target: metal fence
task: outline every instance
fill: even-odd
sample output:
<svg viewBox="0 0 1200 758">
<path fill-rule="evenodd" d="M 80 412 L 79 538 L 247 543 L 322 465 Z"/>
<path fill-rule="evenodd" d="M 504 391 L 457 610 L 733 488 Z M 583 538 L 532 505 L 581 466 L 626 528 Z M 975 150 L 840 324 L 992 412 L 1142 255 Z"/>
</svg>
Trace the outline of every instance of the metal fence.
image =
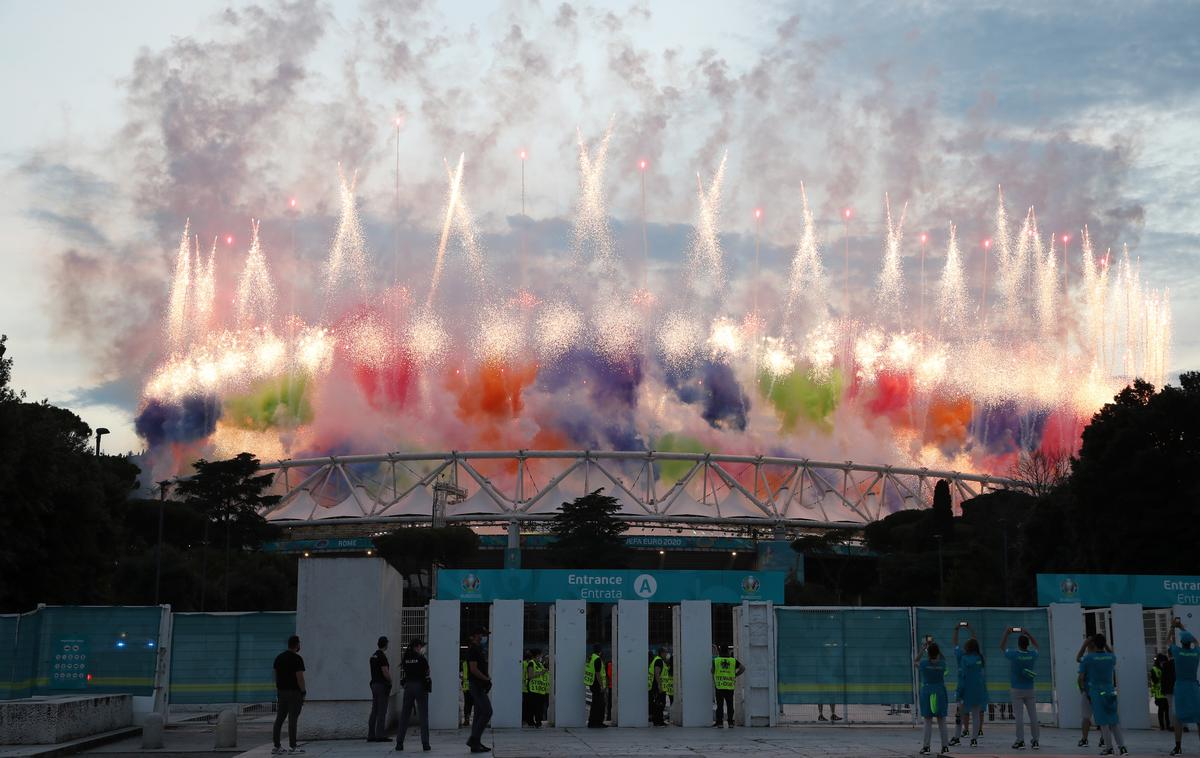
<svg viewBox="0 0 1200 758">
<path fill-rule="evenodd" d="M 25 614 L 0 616 L 0 698 L 18 698 L 36 695 L 64 694 L 84 690 L 95 693 L 126 693 L 142 696 L 154 695 L 164 609 L 159 607 L 68 607 L 47 606 Z"/>
<path fill-rule="evenodd" d="M 250 612 L 246 613 L 178 613 L 173 615 L 173 625 L 169 701 L 175 704 L 249 703 L 273 701 L 275 694 L 272 666 L 274 658 L 283 648 L 287 639 L 295 630 L 295 612 Z"/>
<path fill-rule="evenodd" d="M 939 643 L 948 661 L 947 682 L 952 689 L 958 673 L 952 642 L 955 625 L 967 620 L 977 636 L 986 661 L 987 688 L 994 704 L 1009 702 L 1009 667 L 998 645 L 1006 627 L 1019 626 L 1031 632 L 1043 651 L 1036 664 L 1036 697 L 1040 704 L 1053 704 L 1049 618 L 1046 608 L 924 608 L 776 607 L 777 653 L 777 694 L 781 713 L 805 720 L 824 717 L 826 705 L 832 718 L 841 707 L 841 717 L 861 721 L 906 722 L 915 718 L 916 669 L 912 663 L 927 634 Z M 808 706 L 817 706 L 815 715 Z M 1015 635 L 1008 644 L 1016 645 Z"/>
</svg>

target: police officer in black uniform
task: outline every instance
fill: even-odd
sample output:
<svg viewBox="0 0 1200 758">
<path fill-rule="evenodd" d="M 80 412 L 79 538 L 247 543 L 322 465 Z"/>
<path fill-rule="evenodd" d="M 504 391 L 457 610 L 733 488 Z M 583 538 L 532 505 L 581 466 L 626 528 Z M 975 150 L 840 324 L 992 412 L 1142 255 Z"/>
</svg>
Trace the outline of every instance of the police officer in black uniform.
<svg viewBox="0 0 1200 758">
<path fill-rule="evenodd" d="M 387 636 L 380 636 L 377 642 L 377 649 L 370 658 L 370 688 L 372 696 L 372 706 L 369 717 L 367 742 L 384 742 L 389 740 L 385 737 L 387 709 L 392 682 L 389 662 L 385 652 L 389 642 Z"/>
</svg>

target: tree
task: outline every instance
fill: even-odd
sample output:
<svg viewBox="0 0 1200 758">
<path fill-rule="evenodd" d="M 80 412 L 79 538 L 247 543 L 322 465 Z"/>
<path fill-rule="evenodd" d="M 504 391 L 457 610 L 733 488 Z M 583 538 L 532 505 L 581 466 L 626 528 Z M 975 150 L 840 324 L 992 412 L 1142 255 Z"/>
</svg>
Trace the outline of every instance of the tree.
<svg viewBox="0 0 1200 758">
<path fill-rule="evenodd" d="M 1039 449 L 1032 451 L 1021 451 L 1010 469 L 1010 477 L 1019 481 L 1023 490 L 1037 497 L 1046 495 L 1066 482 L 1071 470 L 1069 454 L 1061 451 L 1046 451 Z"/>
<path fill-rule="evenodd" d="M 622 538 L 629 525 L 618 516 L 622 506 L 616 498 L 604 495 L 602 488 L 568 502 L 564 502 L 550 524 L 550 532 L 557 539 L 550 550 L 552 559 L 558 565 L 569 568 L 622 568 L 627 566 L 630 553 Z"/>
<path fill-rule="evenodd" d="M 844 600 L 844 583 L 847 569 L 852 561 L 851 549 L 862 539 L 856 529 L 831 529 L 818 534 L 809 534 L 798 538 L 791 543 L 792 550 L 805 557 L 806 584 L 809 577 L 810 567 L 816 569 L 826 587 L 832 590 L 834 604 L 842 604 Z"/>
<path fill-rule="evenodd" d="M 933 524 L 933 534 L 939 535 L 945 539 L 953 538 L 953 520 L 952 501 L 949 480 L 941 479 L 935 485 L 932 504 Z"/>
<path fill-rule="evenodd" d="M 6 356 L 6 337 L 0 337 L 0 535 L 0 609 L 25 611 L 40 603 L 105 603 L 110 593 L 113 574 L 123 545 L 114 512 L 137 485 L 138 468 L 120 456 L 95 456 L 91 444 L 91 428 L 73 413 L 45 402 L 28 402 L 10 387 L 12 360 Z"/>
<path fill-rule="evenodd" d="M 238 549 L 256 546 L 274 533 L 275 529 L 264 520 L 262 512 L 279 502 L 281 496 L 264 494 L 273 482 L 274 474 L 259 474 L 260 461 L 251 454 L 243 452 L 231 459 L 211 462 L 201 459 L 193 464 L 196 474 L 179 482 L 175 491 L 187 502 L 194 505 L 204 514 L 203 555 L 201 609 L 204 610 L 207 578 L 207 550 L 209 525 L 218 522 L 223 526 L 225 546 L 225 566 L 222 584 L 224 609 L 228 611 L 229 603 L 231 549 L 236 537 Z"/>
<path fill-rule="evenodd" d="M 1067 529 L 1064 541 L 1077 560 L 1076 570 L 1103 573 L 1195 573 L 1195 547 L 1200 540 L 1200 522 L 1195 517 L 1196 503 L 1200 501 L 1200 481 L 1195 474 L 1200 455 L 1200 371 L 1181 374 L 1178 387 L 1167 385 L 1159 392 L 1149 383 L 1137 379 L 1095 414 L 1083 432 L 1081 445 L 1069 481 L 1070 497 L 1062 501 Z"/>
<path fill-rule="evenodd" d="M 478 552 L 479 538 L 476 532 L 468 527 L 450 526 L 446 527 L 403 527 L 375 538 L 374 543 L 379 555 L 393 567 L 406 581 L 406 586 L 412 590 L 418 605 L 421 595 L 428 596 L 432 590 L 421 582 L 433 566 L 453 566 L 461 563 Z M 406 603 L 411 601 L 406 596 Z"/>
</svg>

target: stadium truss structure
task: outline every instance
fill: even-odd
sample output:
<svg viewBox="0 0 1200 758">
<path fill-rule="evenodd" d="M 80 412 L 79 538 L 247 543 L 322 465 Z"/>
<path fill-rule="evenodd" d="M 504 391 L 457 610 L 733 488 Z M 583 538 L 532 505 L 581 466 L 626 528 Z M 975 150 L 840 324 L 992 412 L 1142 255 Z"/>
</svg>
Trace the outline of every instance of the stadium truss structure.
<svg viewBox="0 0 1200 758">
<path fill-rule="evenodd" d="M 621 500 L 623 517 L 633 525 L 708 524 L 721 526 L 859 527 L 899 510 L 930 507 L 937 480 L 948 480 L 954 504 L 986 492 L 1021 487 L 1017 480 L 977 474 L 799 458 L 645 451 L 513 451 L 465 451 L 336 456 L 263 462 L 263 471 L 276 473 L 275 489 L 283 498 L 265 517 L 280 526 L 298 522 L 374 522 L 382 525 L 440 521 L 478 524 L 546 521 L 554 516 L 562 503 L 599 488 Z"/>
</svg>

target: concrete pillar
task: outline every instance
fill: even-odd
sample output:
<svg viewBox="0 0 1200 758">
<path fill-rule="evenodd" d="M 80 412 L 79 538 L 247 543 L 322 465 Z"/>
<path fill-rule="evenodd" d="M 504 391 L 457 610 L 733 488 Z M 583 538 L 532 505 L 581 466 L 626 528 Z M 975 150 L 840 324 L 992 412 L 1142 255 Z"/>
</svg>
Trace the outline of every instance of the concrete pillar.
<svg viewBox="0 0 1200 758">
<path fill-rule="evenodd" d="M 648 727 L 649 718 L 647 678 L 649 645 L 648 632 L 648 602 L 643 600 L 618 600 L 618 637 L 614 645 L 614 670 L 617 680 L 616 716 L 618 727 Z"/>
<path fill-rule="evenodd" d="M 401 632 L 402 578 L 383 560 L 377 557 L 301 558 L 299 565 L 296 624 L 306 668 L 307 695 L 303 717 L 299 721 L 300 737 L 305 740 L 366 737 L 366 721 L 363 713 L 370 710 L 369 659 L 376 648 L 377 637 L 384 635 L 397 642 L 390 657 L 394 665 L 398 664 Z"/>
<path fill-rule="evenodd" d="M 581 600 L 558 600 L 554 604 L 552 651 L 551 667 L 554 684 L 552 691 L 554 727 L 582 727 L 586 724 L 583 672 L 586 655 L 586 603 Z"/>
<path fill-rule="evenodd" d="M 431 600 L 428 608 L 427 621 L 429 638 L 427 642 L 427 656 L 430 664 L 433 689 L 429 699 L 429 717 L 431 729 L 457 729 L 460 722 L 461 679 L 460 656 L 460 600 Z"/>
<path fill-rule="evenodd" d="M 1116 672 L 1119 692 L 1119 717 L 1121 725 L 1127 729 L 1148 729 L 1150 725 L 1144 622 L 1142 604 L 1115 604 L 1110 607 L 1113 633 L 1114 638 L 1111 643 L 1117 658 Z"/>
<path fill-rule="evenodd" d="M 1047 651 L 1051 657 L 1053 690 L 1057 699 L 1057 727 L 1069 729 L 1077 728 L 1081 720 L 1081 695 L 1077 685 L 1078 665 L 1075 658 L 1084 637 L 1084 624 L 1081 605 L 1057 603 L 1049 606 L 1050 636 L 1053 642 L 1053 648 Z"/>
<path fill-rule="evenodd" d="M 237 747 L 237 720 L 235 711 L 231 709 L 224 709 L 219 714 L 215 725 L 214 748 L 219 749 Z"/>
<path fill-rule="evenodd" d="M 521 662 L 523 657 L 524 625 L 524 602 L 520 600 L 497 600 L 492 603 L 488 654 L 489 660 L 489 675 L 493 681 L 493 688 L 490 694 L 494 712 L 491 724 L 497 728 L 515 728 L 521 726 Z"/>
<path fill-rule="evenodd" d="M 143 723 L 142 740 L 142 749 L 159 749 L 163 748 L 164 717 L 159 713 L 150 713 L 145 718 Z"/>
<path fill-rule="evenodd" d="M 735 697 L 735 713 L 738 721 L 745 726 L 775 726 L 777 719 L 775 641 L 775 613 L 771 602 L 743 602 L 741 606 L 735 609 L 734 628 L 734 654 L 745 667 L 747 671 L 736 680 Z"/>
<path fill-rule="evenodd" d="M 677 698 L 681 700 L 681 718 L 683 727 L 707 727 L 712 723 L 714 695 L 711 671 L 712 659 L 712 615 L 711 600 L 693 601 L 683 600 L 679 605 L 679 646 L 674 653 L 675 667 L 674 678 Z"/>
</svg>

